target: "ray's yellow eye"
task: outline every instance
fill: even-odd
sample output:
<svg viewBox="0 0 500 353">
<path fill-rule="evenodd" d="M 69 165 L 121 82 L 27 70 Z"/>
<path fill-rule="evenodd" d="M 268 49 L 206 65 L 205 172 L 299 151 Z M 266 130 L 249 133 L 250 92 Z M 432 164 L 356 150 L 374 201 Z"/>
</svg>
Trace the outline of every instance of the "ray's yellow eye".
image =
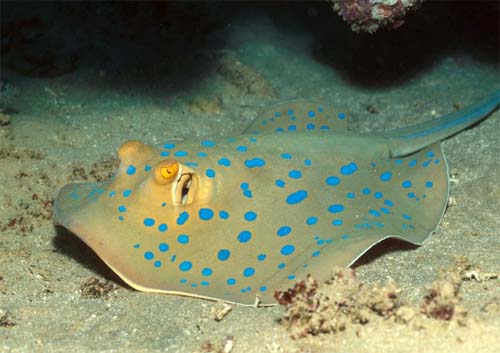
<svg viewBox="0 0 500 353">
<path fill-rule="evenodd" d="M 171 165 L 167 166 L 161 167 L 161 174 L 164 179 L 170 180 L 171 178 L 176 176 L 179 169 L 178 163 L 177 162 L 173 162 Z"/>
<path fill-rule="evenodd" d="M 155 180 L 160 184 L 167 184 L 173 182 L 177 177 L 180 167 L 178 162 L 170 160 L 168 161 L 164 161 L 159 164 L 156 168 L 155 173 Z"/>
</svg>

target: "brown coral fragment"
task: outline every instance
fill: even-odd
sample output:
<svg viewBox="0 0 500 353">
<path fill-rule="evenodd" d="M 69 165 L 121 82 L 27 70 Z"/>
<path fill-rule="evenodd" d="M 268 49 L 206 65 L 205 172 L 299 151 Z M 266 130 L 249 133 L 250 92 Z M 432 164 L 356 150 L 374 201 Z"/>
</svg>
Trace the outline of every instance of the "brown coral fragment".
<svg viewBox="0 0 500 353">
<path fill-rule="evenodd" d="M 473 268 L 466 258 L 458 258 L 452 271 L 441 271 L 440 278 L 433 283 L 424 297 L 424 300 L 421 306 L 421 312 L 427 316 L 436 319 L 448 321 L 455 317 L 460 321 L 467 313 L 463 307 L 459 305 L 461 299 L 459 295 L 459 290 L 464 279 L 466 273 Z"/>
<path fill-rule="evenodd" d="M 117 287 L 107 280 L 102 281 L 95 277 L 90 277 L 83 282 L 80 287 L 80 293 L 83 298 L 94 298 L 94 299 L 98 298 L 105 297 L 112 291 Z"/>
<path fill-rule="evenodd" d="M 331 0 L 333 4 L 333 8 L 355 32 L 365 32 L 372 33 L 383 27 L 394 29 L 400 27 L 404 22 L 404 18 L 410 11 L 414 11 L 424 0 Z"/>
<path fill-rule="evenodd" d="M 391 283 L 384 287 L 375 286 L 367 289 L 358 278 L 352 269 L 334 270 L 331 280 L 326 282 L 324 286 L 318 289 L 318 283 L 310 277 L 298 283 L 292 288 L 284 292 L 277 292 L 275 296 L 279 303 L 287 308 L 282 322 L 289 330 L 293 338 L 299 338 L 310 334 L 315 335 L 322 333 L 333 333 L 345 330 L 350 324 L 365 324 L 371 321 L 376 317 L 392 317 L 402 304 L 398 296 L 400 291 L 395 285 Z"/>
</svg>

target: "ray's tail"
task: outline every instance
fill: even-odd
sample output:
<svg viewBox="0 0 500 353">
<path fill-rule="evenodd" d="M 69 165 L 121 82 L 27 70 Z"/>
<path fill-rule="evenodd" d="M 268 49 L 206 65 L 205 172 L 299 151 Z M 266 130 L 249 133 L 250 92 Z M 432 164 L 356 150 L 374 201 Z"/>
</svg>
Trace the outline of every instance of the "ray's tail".
<svg viewBox="0 0 500 353">
<path fill-rule="evenodd" d="M 453 135 L 480 121 L 497 109 L 500 105 L 500 88 L 491 94 L 475 103 L 468 106 L 462 109 L 423 123 L 404 128 L 389 131 L 383 135 L 390 140 L 390 151 L 392 157 L 404 156 L 419 150 L 424 147 Z"/>
</svg>

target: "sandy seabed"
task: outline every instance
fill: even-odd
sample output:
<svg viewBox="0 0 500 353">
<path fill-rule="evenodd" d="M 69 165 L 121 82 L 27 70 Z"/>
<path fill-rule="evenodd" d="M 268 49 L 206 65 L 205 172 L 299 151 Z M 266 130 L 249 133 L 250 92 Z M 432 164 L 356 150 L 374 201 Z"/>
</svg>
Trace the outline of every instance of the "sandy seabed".
<svg viewBox="0 0 500 353">
<path fill-rule="evenodd" d="M 499 284 L 500 218 L 500 110 L 483 122 L 442 142 L 451 175 L 451 200 L 441 225 L 421 248 L 409 248 L 393 242 L 381 247 L 356 267 L 357 277 L 367 292 L 377 283 L 395 282 L 401 299 L 418 314 L 422 302 L 441 272 L 456 272 L 457 260 L 466 257 L 473 273 L 462 273 L 456 299 L 461 314 L 446 320 L 435 318 L 400 320 L 382 315 L 365 322 L 348 322 L 343 330 L 295 339 L 280 321 L 285 315 L 285 307 L 255 308 L 234 306 L 216 321 L 213 316 L 226 309 L 218 303 L 189 298 L 137 292 L 124 285 L 75 235 L 53 225 L 52 204 L 57 191 L 67 182 L 104 180 L 116 166 L 115 151 L 124 140 L 137 139 L 153 144 L 175 139 L 193 139 L 238 135 L 256 118 L 260 110 L 281 100 L 298 98 L 332 103 L 348 113 L 351 130 L 365 132 L 386 130 L 422 122 L 473 102 L 500 87 L 498 44 L 481 44 L 482 33 L 471 34 L 467 42 L 454 37 L 452 26 L 440 25 L 437 41 L 452 38 L 447 50 L 440 50 L 439 43 L 414 50 L 399 42 L 405 35 L 392 33 L 398 39 L 380 47 L 396 53 L 395 45 L 407 53 L 392 59 L 395 66 L 372 64 L 387 58 L 388 52 L 375 51 L 373 58 L 356 58 L 347 66 L 345 58 L 356 54 L 355 44 L 343 49 L 346 41 L 330 33 L 332 47 L 321 46 L 312 30 L 288 31 L 261 12 L 252 22 L 247 15 L 233 20 L 223 48 L 201 50 L 198 57 L 203 72 L 187 71 L 182 82 L 166 74 L 145 80 L 139 69 L 134 72 L 115 70 L 109 65 L 83 65 L 57 77 L 33 77 L 2 66 L 2 77 L 9 85 L 3 97 L 0 122 L 0 352 L 336 352 L 493 352 L 500 344 L 500 288 Z M 410 22 L 407 35 L 418 43 L 424 34 L 412 32 Z"/>
</svg>

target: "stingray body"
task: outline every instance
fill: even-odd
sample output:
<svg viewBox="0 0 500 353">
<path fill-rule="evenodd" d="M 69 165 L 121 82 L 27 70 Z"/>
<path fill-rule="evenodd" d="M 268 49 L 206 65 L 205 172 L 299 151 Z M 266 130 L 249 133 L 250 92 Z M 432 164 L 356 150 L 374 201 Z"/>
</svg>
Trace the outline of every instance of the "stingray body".
<svg viewBox="0 0 500 353">
<path fill-rule="evenodd" d="M 197 142 L 166 143 L 156 149 L 137 141 L 126 142 L 119 148 L 120 167 L 112 179 L 101 183 L 69 184 L 60 191 L 55 204 L 56 221 L 78 235 L 125 281 L 138 290 L 184 295 L 251 305 L 255 303 L 272 304 L 274 291 L 286 289 L 309 274 L 320 280 L 328 278 L 332 266 L 348 266 L 374 245 L 392 236 L 414 244 L 421 244 L 437 227 L 445 209 L 448 197 L 448 171 L 439 141 L 475 123 L 497 108 L 500 101 L 500 90 L 476 104 L 427 123 L 382 134 L 362 135 L 348 132 L 345 114 L 327 106 L 303 102 L 286 103 L 272 108 L 255 121 L 244 134 L 237 137 Z"/>
</svg>

